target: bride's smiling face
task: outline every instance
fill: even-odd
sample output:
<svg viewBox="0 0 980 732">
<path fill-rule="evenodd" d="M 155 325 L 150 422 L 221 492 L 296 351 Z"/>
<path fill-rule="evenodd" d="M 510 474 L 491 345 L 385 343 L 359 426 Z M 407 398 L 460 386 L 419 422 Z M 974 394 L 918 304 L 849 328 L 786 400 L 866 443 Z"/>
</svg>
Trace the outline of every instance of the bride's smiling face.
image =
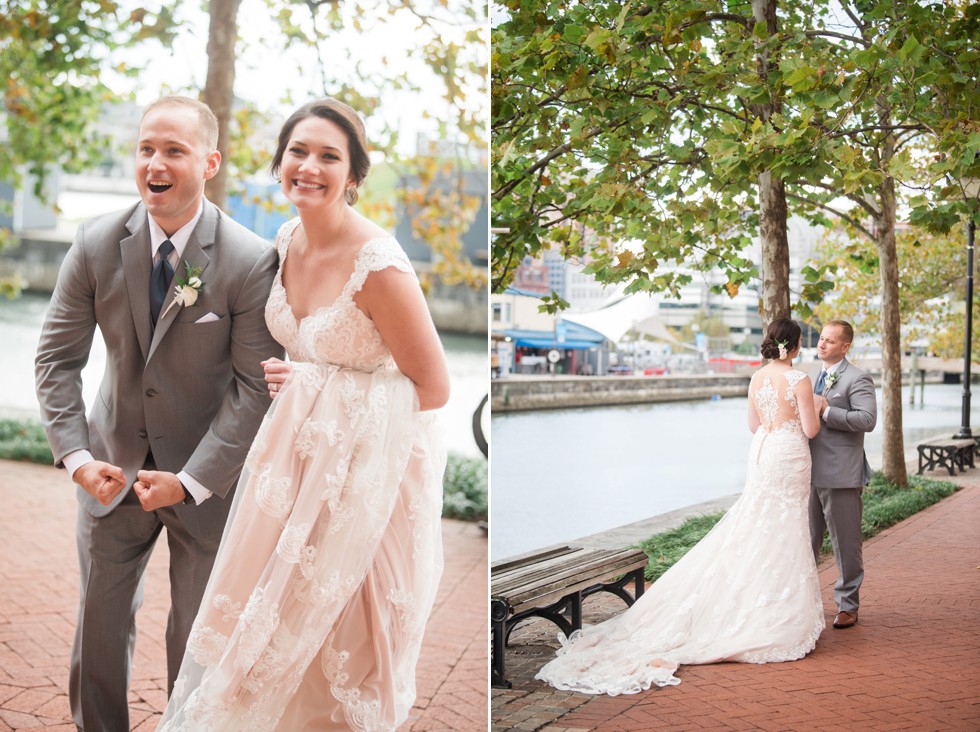
<svg viewBox="0 0 980 732">
<path fill-rule="evenodd" d="M 351 177 L 351 170 L 348 139 L 342 128 L 334 122 L 315 116 L 311 116 L 297 123 L 294 128 L 287 144 L 281 167 L 281 183 L 284 194 L 298 208 L 326 205 L 346 205 L 344 197 L 345 190 L 354 183 Z"/>
</svg>

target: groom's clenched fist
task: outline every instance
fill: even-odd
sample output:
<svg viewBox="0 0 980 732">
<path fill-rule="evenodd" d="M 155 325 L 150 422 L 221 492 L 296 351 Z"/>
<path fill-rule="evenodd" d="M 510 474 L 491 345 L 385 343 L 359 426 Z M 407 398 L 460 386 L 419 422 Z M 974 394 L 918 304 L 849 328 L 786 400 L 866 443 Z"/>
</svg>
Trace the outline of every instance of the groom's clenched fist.
<svg viewBox="0 0 980 732">
<path fill-rule="evenodd" d="M 109 505 L 116 496 L 125 488 L 126 482 L 125 476 L 121 468 L 102 461 L 92 460 L 77 468 L 72 477 L 75 482 L 91 495 L 104 505 Z"/>
<path fill-rule="evenodd" d="M 134 489 L 145 511 L 151 511 L 183 502 L 185 498 L 185 492 L 182 484 L 175 474 L 163 471 L 140 470 L 137 475 L 137 480 L 134 484 Z"/>
</svg>

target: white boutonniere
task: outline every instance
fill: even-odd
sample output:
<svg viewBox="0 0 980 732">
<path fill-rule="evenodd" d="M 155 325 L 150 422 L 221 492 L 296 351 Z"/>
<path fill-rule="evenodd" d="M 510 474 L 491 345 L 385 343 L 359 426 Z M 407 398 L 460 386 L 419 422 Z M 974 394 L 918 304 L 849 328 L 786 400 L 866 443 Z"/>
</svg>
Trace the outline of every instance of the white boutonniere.
<svg viewBox="0 0 980 732">
<path fill-rule="evenodd" d="M 164 317 L 175 305 L 182 307 L 189 307 L 194 305 L 206 283 L 200 279 L 203 269 L 198 266 L 193 266 L 189 263 L 185 262 L 187 274 L 185 279 L 177 278 L 177 283 L 175 289 L 175 297 L 163 314 Z"/>
<path fill-rule="evenodd" d="M 840 374 L 838 372 L 834 372 L 827 375 L 825 381 L 826 385 L 825 387 L 825 391 L 829 391 L 836 384 L 839 379 Z"/>
</svg>

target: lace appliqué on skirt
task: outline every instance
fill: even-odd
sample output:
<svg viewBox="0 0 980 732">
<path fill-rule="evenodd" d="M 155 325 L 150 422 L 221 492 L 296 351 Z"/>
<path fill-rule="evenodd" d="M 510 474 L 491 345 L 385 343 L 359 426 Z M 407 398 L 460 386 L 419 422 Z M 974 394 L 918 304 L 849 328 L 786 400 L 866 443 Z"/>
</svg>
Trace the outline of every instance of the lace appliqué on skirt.
<svg viewBox="0 0 980 732">
<path fill-rule="evenodd" d="M 441 572 L 441 480 L 445 457 L 433 434 L 431 413 L 418 413 L 414 385 L 398 371 L 384 369 L 371 373 L 298 362 L 262 424 L 242 477 L 209 586 L 192 632 L 176 690 L 159 729 L 193 731 L 323 729 L 328 718 L 330 729 L 392 730 L 406 718 L 415 696 L 414 669 Z M 347 650 L 347 660 L 333 676 L 325 672 L 338 666 L 326 657 L 331 646 Z"/>
</svg>

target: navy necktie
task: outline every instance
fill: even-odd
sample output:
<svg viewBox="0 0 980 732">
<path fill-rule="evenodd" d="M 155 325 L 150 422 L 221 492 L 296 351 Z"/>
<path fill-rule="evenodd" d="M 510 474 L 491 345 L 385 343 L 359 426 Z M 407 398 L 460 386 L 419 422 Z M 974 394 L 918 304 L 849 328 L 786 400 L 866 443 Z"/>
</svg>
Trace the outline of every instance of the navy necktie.
<svg viewBox="0 0 980 732">
<path fill-rule="evenodd" d="M 159 260 L 153 267 L 150 278 L 150 303 L 151 325 L 155 327 L 174 274 L 173 268 L 169 261 L 169 255 L 176 249 L 170 240 L 165 240 L 158 249 Z"/>
<path fill-rule="evenodd" d="M 822 368 L 820 375 L 819 375 L 814 388 L 814 394 L 822 394 L 824 390 L 826 381 L 827 371 Z"/>
</svg>

